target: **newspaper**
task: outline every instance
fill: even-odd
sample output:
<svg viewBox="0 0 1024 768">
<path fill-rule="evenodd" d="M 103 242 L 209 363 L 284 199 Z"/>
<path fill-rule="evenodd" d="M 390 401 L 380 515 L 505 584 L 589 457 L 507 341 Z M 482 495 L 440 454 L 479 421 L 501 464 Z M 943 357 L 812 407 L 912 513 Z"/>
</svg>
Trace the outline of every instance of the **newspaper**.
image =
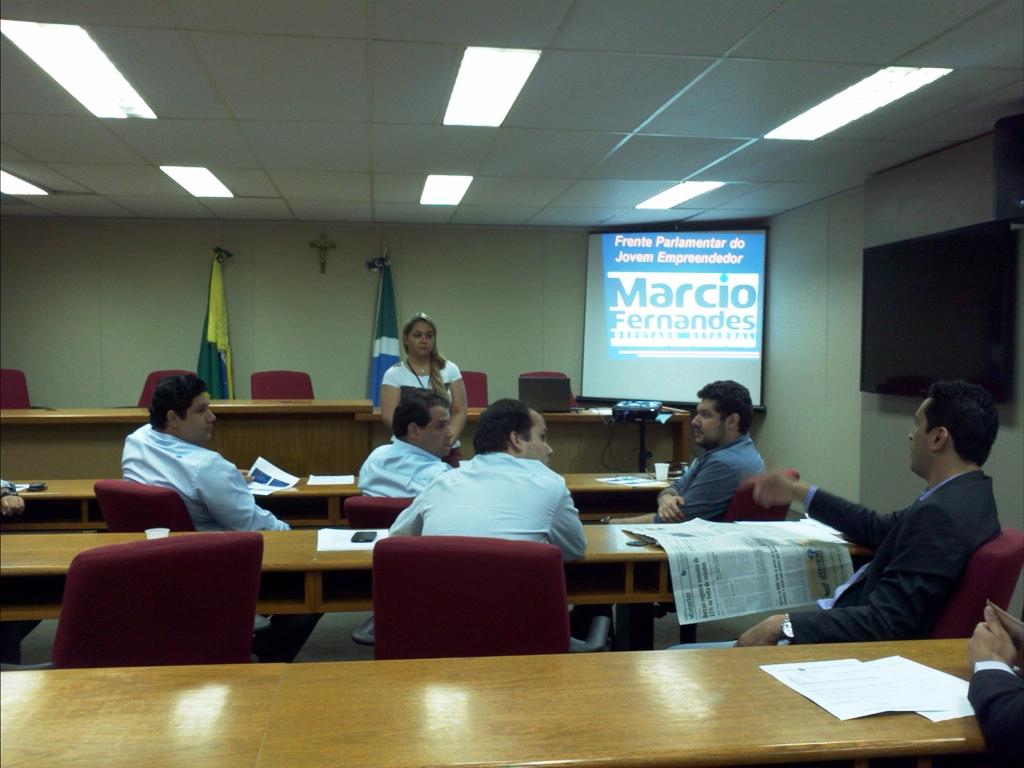
<svg viewBox="0 0 1024 768">
<path fill-rule="evenodd" d="M 791 526 L 780 526 L 770 523 L 734 525 L 695 519 L 679 524 L 630 526 L 626 531 L 653 538 L 667 553 L 679 624 L 687 624 L 727 618 L 780 609 L 811 605 L 818 599 L 828 597 L 853 574 L 853 566 L 847 545 L 830 539 L 827 535 L 815 536 L 813 528 L 801 536 L 794 533 Z"/>
</svg>

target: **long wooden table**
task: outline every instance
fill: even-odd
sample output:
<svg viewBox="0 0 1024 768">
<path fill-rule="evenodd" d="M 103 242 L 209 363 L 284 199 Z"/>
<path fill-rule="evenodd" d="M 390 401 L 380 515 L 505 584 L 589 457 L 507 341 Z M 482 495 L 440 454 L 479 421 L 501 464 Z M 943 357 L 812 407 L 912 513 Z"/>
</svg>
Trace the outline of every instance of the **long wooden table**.
<svg viewBox="0 0 1024 768">
<path fill-rule="evenodd" d="M 0 518 L 0 531 L 72 531 L 105 530 L 106 526 L 94 495 L 94 479 L 59 479 L 47 481 L 47 488 L 42 491 L 22 493 L 27 506 L 23 515 Z M 326 527 L 346 524 L 342 506 L 345 499 L 360 492 L 355 484 L 309 486 L 305 478 L 294 488 L 258 498 L 257 503 L 295 527 Z M 573 473 L 564 476 L 583 520 L 597 520 L 605 515 L 620 516 L 648 513 L 656 510 L 656 498 L 664 483 L 652 483 L 646 486 L 624 486 L 600 482 L 599 478 L 612 477 L 613 473 Z"/>
<path fill-rule="evenodd" d="M 211 407 L 218 419 L 210 446 L 238 466 L 247 467 L 260 455 L 294 475 L 355 473 L 373 447 L 391 439 L 383 428 L 379 411 L 373 409 L 369 400 L 233 400 L 212 402 Z M 138 408 L 66 409 L 0 409 L 0 471 L 5 479 L 18 477 L 34 479 L 112 477 L 120 476 L 120 460 L 125 436 L 148 420 L 148 410 Z M 591 412 L 544 414 L 549 424 L 549 439 L 555 450 L 550 466 L 561 473 L 610 469 L 617 472 L 636 470 L 637 427 L 633 424 L 612 424 L 609 418 Z M 659 461 L 690 461 L 689 413 L 675 414 L 666 425 L 653 425 L 648 431 L 648 448 Z M 462 437 L 464 455 L 471 456 L 474 427 L 482 409 L 469 409 L 466 429 Z"/>
<path fill-rule="evenodd" d="M 925 767 L 933 756 L 982 753 L 985 743 L 973 716 L 935 723 L 911 712 L 840 721 L 758 669 L 760 664 L 847 658 L 870 660 L 896 654 L 967 679 L 969 672 L 963 639 L 714 650 L 275 665 L 253 665 L 67 670 L 3 673 L 0 695 L 3 735 L 0 760 L 6 768 L 73 765 L 79 768 L 146 765 L 152 768 L 254 766 L 265 768 L 335 765 L 375 767 L 504 765 L 587 768 L 618 766 L 717 766 L 840 761 L 866 767 L 867 758 L 913 756 Z"/>
</svg>

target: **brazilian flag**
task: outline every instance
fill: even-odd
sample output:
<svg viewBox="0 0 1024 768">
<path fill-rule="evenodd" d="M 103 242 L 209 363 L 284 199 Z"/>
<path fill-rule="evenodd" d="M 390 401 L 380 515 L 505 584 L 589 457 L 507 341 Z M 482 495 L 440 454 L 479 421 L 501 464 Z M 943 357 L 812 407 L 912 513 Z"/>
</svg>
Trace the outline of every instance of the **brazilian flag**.
<svg viewBox="0 0 1024 768">
<path fill-rule="evenodd" d="M 211 399 L 234 399 L 234 394 L 227 310 L 222 271 L 222 266 L 219 255 L 215 255 L 212 263 L 209 287 L 208 305 L 204 323 L 197 366 L 197 373 L 207 384 Z"/>
</svg>

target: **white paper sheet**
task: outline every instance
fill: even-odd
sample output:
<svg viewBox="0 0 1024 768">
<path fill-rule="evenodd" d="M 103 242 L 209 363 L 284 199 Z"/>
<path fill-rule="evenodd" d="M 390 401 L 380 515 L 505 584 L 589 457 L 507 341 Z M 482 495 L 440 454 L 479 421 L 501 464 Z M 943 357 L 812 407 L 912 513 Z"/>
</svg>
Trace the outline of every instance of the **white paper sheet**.
<svg viewBox="0 0 1024 768">
<path fill-rule="evenodd" d="M 595 478 L 599 482 L 615 485 L 619 485 L 635 487 L 665 487 L 668 483 L 665 481 L 660 481 L 647 477 L 635 475 L 624 475 L 604 478 Z"/>
<path fill-rule="evenodd" d="M 258 457 L 255 461 L 249 471 L 252 481 L 248 486 L 253 495 L 260 496 L 269 495 L 277 491 L 293 487 L 299 482 L 299 478 L 288 473 L 274 465 L 262 457 Z"/>
<path fill-rule="evenodd" d="M 335 529 L 325 528 L 318 530 L 317 541 L 317 551 L 339 551 L 372 550 L 376 542 L 389 537 L 388 529 L 359 529 L 362 530 L 373 530 L 377 534 L 373 542 L 360 543 L 351 541 L 352 536 L 359 531 L 352 529 Z"/>
<path fill-rule="evenodd" d="M 355 483 L 355 476 L 351 474 L 347 475 L 324 475 L 320 476 L 314 475 L 310 475 L 307 481 L 307 485 L 311 486 L 332 485 L 350 485 Z"/>
</svg>

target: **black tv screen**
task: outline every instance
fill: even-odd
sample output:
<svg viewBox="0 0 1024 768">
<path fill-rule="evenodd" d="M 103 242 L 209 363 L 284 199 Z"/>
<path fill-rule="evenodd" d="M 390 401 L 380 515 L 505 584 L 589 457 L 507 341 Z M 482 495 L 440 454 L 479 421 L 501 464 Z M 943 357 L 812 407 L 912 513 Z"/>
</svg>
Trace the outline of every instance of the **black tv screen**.
<svg viewBox="0 0 1024 768">
<path fill-rule="evenodd" d="M 936 380 L 963 379 L 984 386 L 998 403 L 1012 399 L 1014 377 L 1014 336 L 1016 305 L 1017 233 L 1004 221 L 975 225 L 928 236 L 867 248 L 863 254 L 861 392 L 924 397 L 929 385 Z"/>
</svg>

